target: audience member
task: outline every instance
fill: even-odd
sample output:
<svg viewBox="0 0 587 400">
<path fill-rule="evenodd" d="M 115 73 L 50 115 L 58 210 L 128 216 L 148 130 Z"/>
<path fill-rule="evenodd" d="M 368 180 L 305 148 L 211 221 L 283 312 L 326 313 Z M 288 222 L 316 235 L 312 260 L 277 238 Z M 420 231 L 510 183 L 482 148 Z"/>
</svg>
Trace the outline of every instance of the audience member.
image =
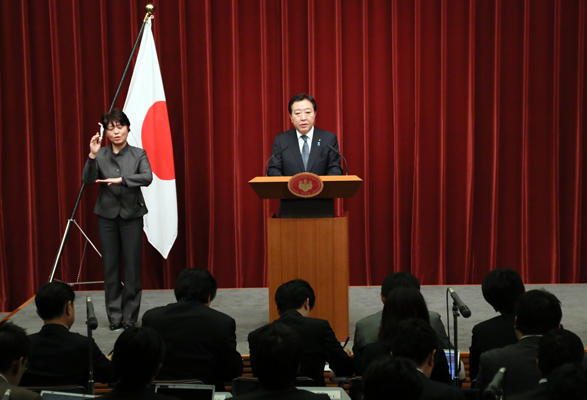
<svg viewBox="0 0 587 400">
<path fill-rule="evenodd" d="M 328 400 L 329 396 L 325 394 L 315 394 L 305 390 L 297 389 L 294 385 L 297 373 L 300 367 L 303 351 L 303 346 L 299 335 L 288 326 L 284 324 L 268 324 L 258 330 L 253 347 L 250 348 L 251 363 L 254 373 L 258 378 L 261 385 L 261 389 L 235 398 L 241 400 L 269 400 L 273 399 L 294 400 Z"/>
<path fill-rule="evenodd" d="M 228 382 L 242 374 L 243 368 L 242 356 L 236 351 L 236 327 L 235 320 L 229 316 L 209 307 L 217 293 L 217 282 L 208 270 L 187 268 L 179 275 L 175 291 L 177 302 L 146 311 L 142 319 L 142 326 L 151 327 L 162 336 L 167 349 L 162 368 L 157 378 L 166 380 L 197 379 L 207 384 L 215 385 L 217 391 L 225 391 L 224 382 Z"/>
<path fill-rule="evenodd" d="M 519 297 L 516 306 L 515 328 L 518 339 L 517 343 L 501 348 L 486 351 L 481 355 L 479 372 L 477 378 L 477 388 L 483 390 L 502 366 L 506 368 L 506 378 L 504 388 L 504 392 L 507 397 L 522 393 L 532 389 L 537 386 L 541 377 L 536 365 L 540 338 L 551 330 L 559 328 L 562 315 L 560 303 L 554 295 L 543 289 L 529 291 Z"/>
<path fill-rule="evenodd" d="M 552 371 L 550 375 L 547 383 L 550 400 L 583 400 L 587 399 L 587 369 L 584 365 L 573 363 L 569 364 L 566 364 Z"/>
<path fill-rule="evenodd" d="M 137 399 L 146 400 L 174 400 L 176 398 L 154 393 L 148 388 L 156 376 L 162 364 L 165 351 L 165 346 L 161 337 L 154 330 L 144 327 L 138 328 L 130 327 L 121 333 L 115 343 L 112 361 L 117 382 L 115 389 L 101 398 L 108 400 L 118 400 Z"/>
<path fill-rule="evenodd" d="M 40 400 L 41 398 L 37 393 L 17 386 L 26 368 L 30 349 L 30 343 L 24 330 L 16 325 L 9 321 L 0 322 L 0 363 L 0 397 L 3 398 L 7 390 L 10 390 L 10 399 L 15 400 Z"/>
<path fill-rule="evenodd" d="M 400 321 L 412 318 L 417 318 L 422 320 L 429 325 L 429 313 L 424 299 L 422 295 L 418 290 L 411 288 L 400 287 L 390 292 L 386 300 L 383 311 L 378 341 L 373 343 L 369 343 L 364 349 L 358 372 L 360 374 L 367 368 L 369 364 L 377 358 L 390 353 L 390 339 L 397 323 Z M 436 351 L 434 357 L 434 367 L 431 375 L 431 379 L 439 382 L 452 383 L 446 356 L 437 338 L 436 347 Z"/>
<path fill-rule="evenodd" d="M 497 348 L 501 348 L 511 344 L 515 344 L 518 340 L 514 329 L 515 315 L 514 309 L 517 299 L 526 291 L 523 282 L 519 274 L 510 268 L 491 270 L 482 284 L 482 292 L 485 299 L 500 315 L 475 325 L 472 331 L 472 340 L 470 349 L 469 370 L 470 379 L 474 380 L 478 374 L 480 357 L 483 352 Z"/>
<path fill-rule="evenodd" d="M 89 376 L 88 338 L 77 333 L 69 332 L 75 321 L 75 311 L 74 307 L 75 293 L 69 285 L 61 282 L 51 282 L 43 285 L 38 291 L 35 298 L 37 313 L 44 323 L 40 332 L 30 335 L 31 351 L 28 363 L 28 368 L 21 381 L 21 386 L 41 386 L 74 385 L 87 386 Z M 110 383 L 112 376 L 112 368 L 110 360 L 105 356 L 92 339 L 94 380 L 103 383 Z"/>
<path fill-rule="evenodd" d="M 276 291 L 275 300 L 280 318 L 272 323 L 285 324 L 298 333 L 302 341 L 303 352 L 300 370 L 297 376 L 306 376 L 314 380 L 316 386 L 324 386 L 324 368 L 325 362 L 329 362 L 329 367 L 337 376 L 351 376 L 354 372 L 354 364 L 347 348 L 343 349 L 338 341 L 328 321 L 311 317 L 311 312 L 315 303 L 315 295 L 311 286 L 305 280 L 293 280 L 281 285 Z M 250 348 L 256 348 L 256 341 L 262 327 L 249 334 L 248 340 Z"/>
<path fill-rule="evenodd" d="M 422 393 L 422 381 L 419 376 L 414 363 L 407 359 L 387 356 L 373 362 L 365 372 L 363 379 L 363 400 L 419 400 Z"/>
<path fill-rule="evenodd" d="M 537 366 L 542 378 L 539 382 L 538 386 L 529 391 L 516 396 L 512 396 L 510 400 L 548 400 L 548 395 L 547 380 L 552 371 L 561 366 L 568 363 L 581 364 L 585 354 L 583 344 L 580 338 L 572 332 L 561 329 L 556 329 L 549 332 L 542 337 L 539 341 Z"/>
<path fill-rule="evenodd" d="M 355 361 L 360 361 L 362 356 L 362 351 L 367 344 L 377 341 L 382 317 L 383 310 L 363 318 L 356 323 L 353 350 Z M 407 272 L 397 272 L 391 274 L 386 277 L 381 287 L 381 291 L 380 295 L 382 303 L 384 304 L 391 291 L 398 287 L 420 289 L 420 283 L 415 276 Z M 437 334 L 442 349 L 449 347 L 449 340 L 439 312 L 429 311 L 429 318 L 430 324 L 434 329 Z"/>
<path fill-rule="evenodd" d="M 423 391 L 420 400 L 456 400 L 465 398 L 462 390 L 451 385 L 434 381 L 429 379 L 433 370 L 435 354 L 438 350 L 438 340 L 436 334 L 430 324 L 424 320 L 417 318 L 411 318 L 397 323 L 390 335 L 388 340 L 392 355 L 396 357 L 403 357 L 409 359 L 415 363 L 419 372 L 419 376 L 422 381 Z"/>
</svg>

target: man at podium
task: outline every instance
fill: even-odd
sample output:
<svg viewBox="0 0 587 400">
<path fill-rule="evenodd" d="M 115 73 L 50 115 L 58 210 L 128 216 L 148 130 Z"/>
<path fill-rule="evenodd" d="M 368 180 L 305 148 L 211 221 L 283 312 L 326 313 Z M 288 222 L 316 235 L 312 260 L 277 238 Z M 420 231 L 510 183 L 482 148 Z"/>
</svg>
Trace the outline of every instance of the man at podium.
<svg viewBox="0 0 587 400">
<path fill-rule="evenodd" d="M 292 176 L 302 172 L 309 172 L 319 175 L 341 175 L 342 173 L 338 142 L 335 134 L 315 127 L 314 123 L 316 115 L 316 103 L 313 97 L 307 94 L 298 94 L 291 99 L 288 106 L 289 115 L 294 128 L 276 135 L 272 149 L 272 156 L 267 171 L 267 176 Z M 329 146 L 333 147 L 336 151 L 332 151 Z"/>
</svg>

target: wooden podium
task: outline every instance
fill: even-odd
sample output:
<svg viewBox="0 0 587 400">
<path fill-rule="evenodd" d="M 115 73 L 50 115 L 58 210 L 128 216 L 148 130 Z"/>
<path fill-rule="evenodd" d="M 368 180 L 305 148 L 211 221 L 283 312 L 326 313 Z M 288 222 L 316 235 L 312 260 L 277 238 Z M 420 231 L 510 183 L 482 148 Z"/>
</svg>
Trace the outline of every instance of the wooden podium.
<svg viewBox="0 0 587 400">
<path fill-rule="evenodd" d="M 316 297 L 316 303 L 311 316 L 329 321 L 339 341 L 344 342 L 349 335 L 348 290 L 349 283 L 348 238 L 348 213 L 342 217 L 328 218 L 268 218 L 267 223 L 268 280 L 269 290 L 270 321 L 279 318 L 274 300 L 275 291 L 281 284 L 294 279 L 305 279 L 313 287 Z M 248 182 L 261 199 L 298 199 L 289 190 L 287 186 L 291 177 L 257 177 Z M 320 176 L 325 185 L 323 191 L 314 198 L 352 198 L 363 181 L 356 176 Z"/>
</svg>

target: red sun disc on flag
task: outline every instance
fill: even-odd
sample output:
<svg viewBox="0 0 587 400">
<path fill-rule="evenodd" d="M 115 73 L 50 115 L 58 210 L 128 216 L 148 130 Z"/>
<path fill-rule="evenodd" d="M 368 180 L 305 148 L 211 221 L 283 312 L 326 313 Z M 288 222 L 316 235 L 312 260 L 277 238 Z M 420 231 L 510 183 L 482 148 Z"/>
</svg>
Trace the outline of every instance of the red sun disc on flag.
<svg viewBox="0 0 587 400">
<path fill-rule="evenodd" d="M 157 101 L 149 109 L 143 122 L 141 136 L 143 148 L 146 150 L 153 173 L 161 180 L 175 180 L 174 162 L 170 128 L 166 103 L 165 101 Z"/>
</svg>

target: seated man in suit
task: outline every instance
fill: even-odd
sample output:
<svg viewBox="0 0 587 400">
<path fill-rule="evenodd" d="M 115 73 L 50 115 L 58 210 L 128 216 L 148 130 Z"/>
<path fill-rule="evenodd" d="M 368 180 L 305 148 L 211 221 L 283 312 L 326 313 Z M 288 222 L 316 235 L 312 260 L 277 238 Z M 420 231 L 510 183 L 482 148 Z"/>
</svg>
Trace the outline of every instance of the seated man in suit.
<svg viewBox="0 0 587 400">
<path fill-rule="evenodd" d="M 315 303 L 315 294 L 309 283 L 303 280 L 293 280 L 281 285 L 276 291 L 275 300 L 280 318 L 272 323 L 277 324 L 285 324 L 298 333 L 302 341 L 303 352 L 301 364 L 298 376 L 306 376 L 314 380 L 316 386 L 325 386 L 324 373 L 325 362 L 329 363 L 330 368 L 337 376 L 351 376 L 354 372 L 354 364 L 348 349 L 341 347 L 328 321 L 311 317 L 311 311 Z M 249 334 L 248 339 L 250 348 L 257 348 L 256 341 L 262 327 Z"/>
<path fill-rule="evenodd" d="M 414 362 L 417 367 L 423 385 L 422 400 L 452 400 L 465 399 L 463 391 L 459 388 L 429 379 L 434 366 L 434 358 L 438 343 L 436 334 L 432 327 L 422 319 L 412 318 L 411 319 L 400 321 L 392 332 L 389 341 L 391 351 L 394 357 L 404 357 L 409 359 Z"/>
<path fill-rule="evenodd" d="M 517 343 L 501 348 L 490 350 L 481 354 L 479 372 L 477 378 L 477 388 L 483 391 L 501 367 L 505 367 L 507 376 L 504 388 L 504 394 L 508 397 L 530 390 L 537 386 L 541 377 L 536 365 L 539 341 L 542 336 L 552 330 L 559 328 L 562 315 L 560 303 L 554 295 L 543 289 L 529 291 L 519 297 L 516 306 L 515 328 L 518 339 Z"/>
<path fill-rule="evenodd" d="M 356 325 L 353 348 L 354 357 L 356 362 L 360 361 L 362 357 L 362 353 L 366 345 L 377 341 L 382 317 L 382 310 L 358 321 Z M 407 272 L 398 272 L 390 274 L 386 277 L 381 287 L 381 301 L 384 304 L 391 291 L 397 287 L 412 288 L 420 290 L 420 283 L 415 276 Z M 444 326 L 439 313 L 429 310 L 430 324 L 434 329 L 442 348 L 449 348 L 449 342 Z"/>
<path fill-rule="evenodd" d="M 75 321 L 75 311 L 74 307 L 75 293 L 69 285 L 61 282 L 51 282 L 43 285 L 38 291 L 35 298 L 37 313 L 44 323 L 40 331 L 29 336 L 31 344 L 31 352 L 28 362 L 28 368 L 21 381 L 21 386 L 41 386 L 74 385 L 87 386 L 89 373 L 88 338 L 78 333 L 69 332 L 71 327 Z M 112 376 L 112 368 L 110 360 L 105 356 L 92 339 L 94 380 L 103 383 L 110 383 Z"/>
<path fill-rule="evenodd" d="M 297 389 L 294 385 L 302 358 L 303 346 L 299 335 L 285 324 L 268 324 L 259 329 L 254 344 L 250 349 L 251 364 L 254 375 L 258 377 L 261 386 L 259 390 L 235 397 L 240 400 L 269 400 L 273 399 L 294 400 L 328 400 L 329 396 L 325 394 L 317 394 L 301 389 Z"/>
<path fill-rule="evenodd" d="M 24 330 L 16 325 L 9 321 L 4 321 L 0 323 L 0 364 L 0 397 L 3 398 L 8 390 L 10 391 L 9 395 L 11 400 L 41 400 L 39 394 L 34 392 L 17 386 L 23 374 L 27 367 L 27 359 L 29 355 L 30 347 L 30 342 Z"/>
<path fill-rule="evenodd" d="M 236 349 L 236 327 L 235 320 L 229 316 L 209 307 L 217 292 L 217 282 L 209 271 L 201 269 L 187 269 L 180 272 L 175 290 L 177 302 L 148 310 L 142 318 L 142 326 L 151 327 L 162 336 L 167 349 L 162 368 L 157 378 L 164 380 L 197 379 L 207 384 L 215 385 L 217 391 L 225 391 L 224 382 L 229 382 L 243 373 L 243 359 Z"/>
<path fill-rule="evenodd" d="M 472 331 L 472 338 L 470 350 L 469 375 L 471 380 L 475 379 L 478 373 L 480 356 L 484 352 L 496 348 L 501 348 L 517 342 L 517 338 L 514 328 L 514 321 L 515 317 L 514 308 L 517 299 L 526 291 L 522 280 L 519 274 L 514 270 L 510 268 L 492 270 L 484 280 L 482 284 L 482 292 L 485 299 L 500 315 L 475 325 Z"/>
<path fill-rule="evenodd" d="M 419 374 L 414 363 L 407 359 L 399 357 L 393 357 L 389 356 L 374 361 L 366 370 L 362 380 L 363 400 L 379 400 L 383 399 L 390 400 L 420 400 L 422 392 L 422 381 L 418 375 Z"/>
<path fill-rule="evenodd" d="M 542 378 L 539 382 L 538 386 L 529 391 L 516 396 L 512 396 L 510 400 L 549 400 L 548 386 L 547 383 L 549 375 L 556 369 L 561 366 L 569 363 L 576 364 L 581 364 L 585 354 L 583 344 L 580 338 L 572 332 L 561 329 L 557 329 L 551 331 L 543 336 L 539 341 L 537 366 Z M 506 371 L 506 380 L 507 378 L 507 369 Z"/>
<path fill-rule="evenodd" d="M 560 400 L 585 399 L 587 391 L 587 368 L 583 365 L 571 363 L 572 364 L 566 364 L 554 370 L 549 376 L 548 383 L 549 400 Z"/>
</svg>

